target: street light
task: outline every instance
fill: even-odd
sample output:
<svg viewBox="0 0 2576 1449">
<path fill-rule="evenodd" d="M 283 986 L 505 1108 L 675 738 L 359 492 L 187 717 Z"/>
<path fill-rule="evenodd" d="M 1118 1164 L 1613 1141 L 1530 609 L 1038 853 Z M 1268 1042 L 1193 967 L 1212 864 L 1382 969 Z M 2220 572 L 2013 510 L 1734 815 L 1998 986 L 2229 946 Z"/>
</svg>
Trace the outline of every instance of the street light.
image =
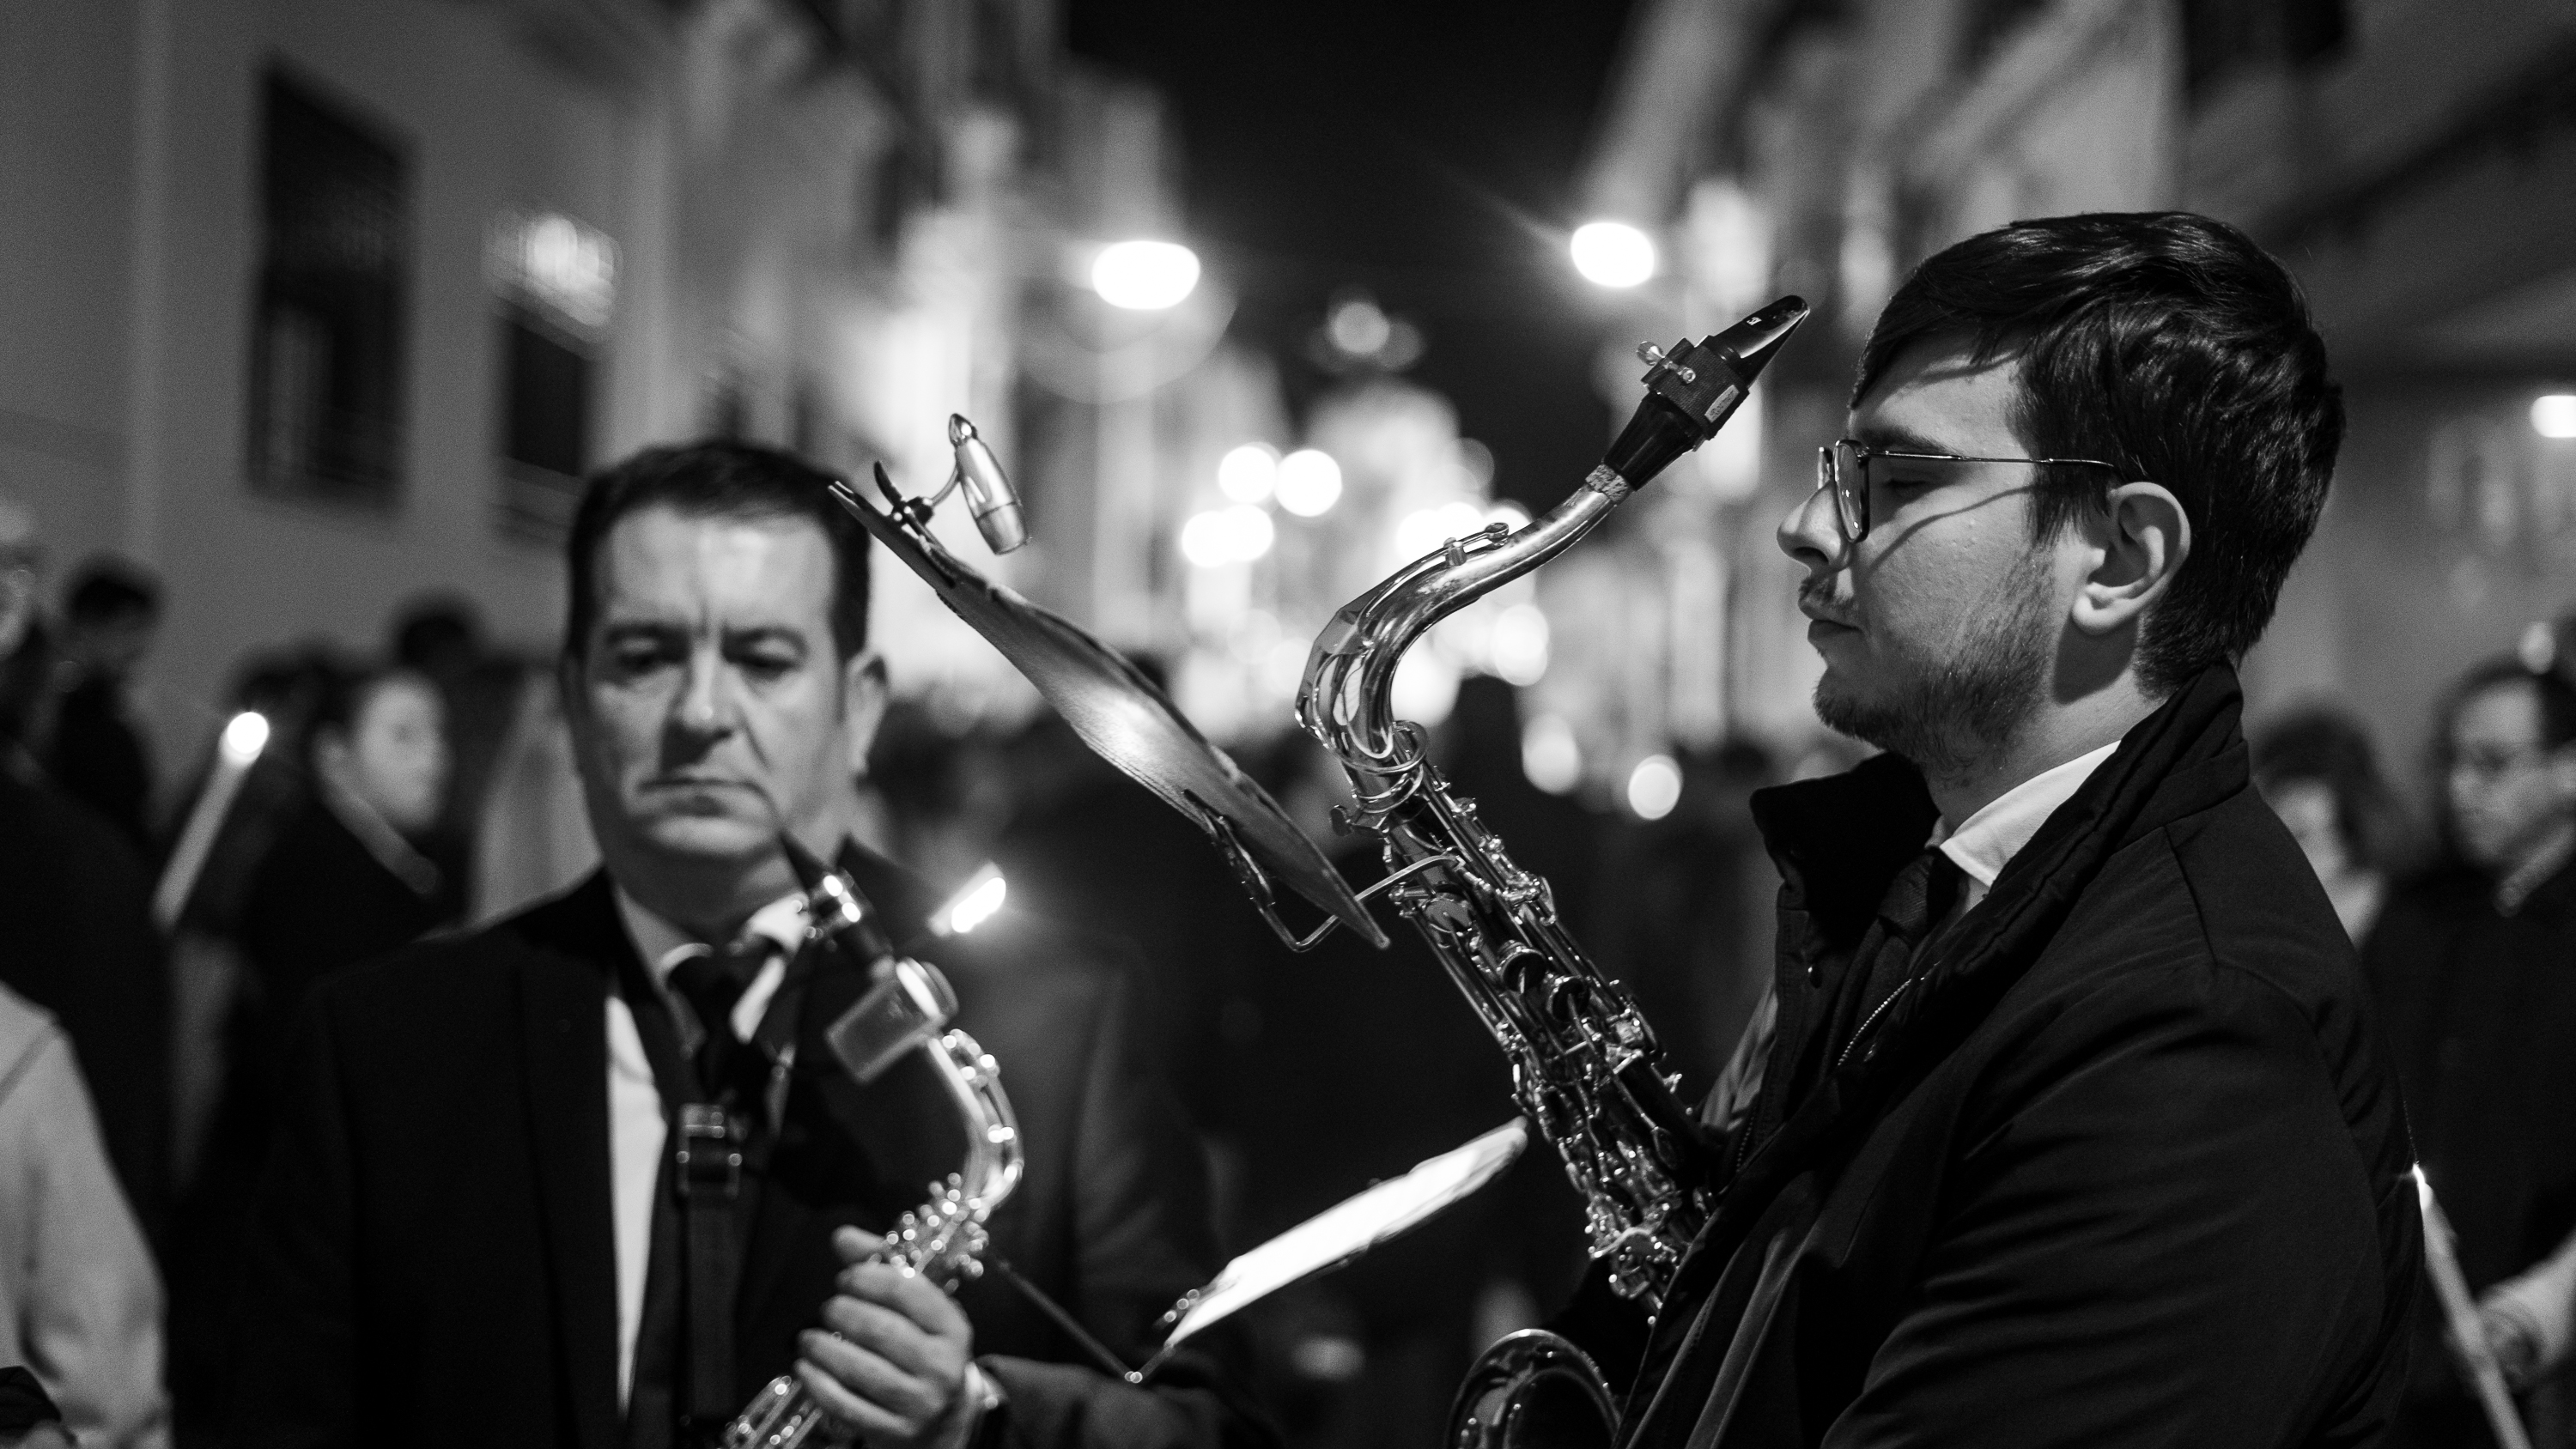
<svg viewBox="0 0 2576 1449">
<path fill-rule="evenodd" d="M 1106 246 L 1095 259 L 1089 275 L 1094 291 L 1106 302 L 1121 309 L 1147 311 L 1167 310 L 1185 300 L 1194 290 L 1201 273 L 1200 261 L 1190 249 L 1177 243 L 1148 240 L 1128 240 Z"/>
<path fill-rule="evenodd" d="M 2546 394 L 2535 399 L 2530 410 L 2531 425 L 2544 438 L 2559 439 L 2576 438 L 2576 394 Z"/>
<path fill-rule="evenodd" d="M 1607 288 L 1622 289 L 1638 285 L 1654 275 L 1657 264 L 1656 245 L 1646 233 L 1629 224 L 1607 220 L 1587 223 L 1573 232 L 1569 248 L 1576 269 L 1590 282 Z"/>
</svg>

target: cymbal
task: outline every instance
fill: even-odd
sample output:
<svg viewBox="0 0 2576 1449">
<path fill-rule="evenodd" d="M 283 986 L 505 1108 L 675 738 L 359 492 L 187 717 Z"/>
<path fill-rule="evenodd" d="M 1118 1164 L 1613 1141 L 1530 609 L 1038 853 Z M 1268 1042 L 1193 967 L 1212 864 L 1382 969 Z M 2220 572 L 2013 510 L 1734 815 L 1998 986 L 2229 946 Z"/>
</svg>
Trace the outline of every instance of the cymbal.
<svg viewBox="0 0 2576 1449">
<path fill-rule="evenodd" d="M 1194 727 L 1141 671 L 1080 626 L 985 578 L 949 553 L 922 523 L 928 509 L 899 495 L 879 468 L 876 480 L 895 510 L 880 509 L 843 481 L 833 483 L 832 494 L 876 539 L 931 587 L 951 610 L 992 643 L 1039 691 L 1090 749 L 1200 826 L 1229 864 L 1272 929 L 1293 945 L 1297 938 L 1276 915 L 1272 882 L 1283 883 L 1311 904 L 1383 949 L 1388 938 L 1321 851 L 1262 788 Z"/>
</svg>

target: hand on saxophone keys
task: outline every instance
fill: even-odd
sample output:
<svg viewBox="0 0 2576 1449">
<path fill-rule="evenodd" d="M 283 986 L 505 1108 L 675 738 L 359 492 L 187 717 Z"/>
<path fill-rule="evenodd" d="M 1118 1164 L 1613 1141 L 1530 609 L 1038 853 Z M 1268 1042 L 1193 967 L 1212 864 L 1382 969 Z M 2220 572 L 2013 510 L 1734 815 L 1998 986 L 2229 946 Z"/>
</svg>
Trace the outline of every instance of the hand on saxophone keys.
<svg viewBox="0 0 2576 1449">
<path fill-rule="evenodd" d="M 936 1282 L 900 1264 L 876 1261 L 885 1244 L 882 1238 L 846 1226 L 834 1234 L 834 1247 L 845 1263 L 822 1313 L 823 1328 L 804 1333 L 796 1373 L 830 1420 L 874 1449 L 960 1449 L 972 1441 L 990 1394 L 973 1364 L 973 1328 L 965 1313 Z"/>
</svg>

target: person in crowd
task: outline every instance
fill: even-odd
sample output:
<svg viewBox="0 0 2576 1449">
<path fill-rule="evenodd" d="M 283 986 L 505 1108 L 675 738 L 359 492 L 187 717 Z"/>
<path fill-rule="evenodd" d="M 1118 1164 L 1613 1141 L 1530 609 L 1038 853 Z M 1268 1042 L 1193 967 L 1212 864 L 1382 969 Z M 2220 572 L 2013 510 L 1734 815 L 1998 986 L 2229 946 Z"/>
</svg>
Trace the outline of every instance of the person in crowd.
<svg viewBox="0 0 2576 1449">
<path fill-rule="evenodd" d="M 26 1365 L 58 1410 L 59 1422 L 83 1445 L 106 1449 L 159 1449 L 169 1443 L 168 1406 L 162 1382 L 161 1290 L 152 1257 L 101 1146 L 98 1126 L 68 1039 L 47 1014 L 0 986 L 0 1363 Z"/>
<path fill-rule="evenodd" d="M 242 1444 L 701 1444 L 774 1375 L 793 1372 L 842 1433 L 882 1445 L 1214 1445 L 1266 1438 L 1212 1361 L 1190 1350 L 1144 1388 L 1103 1372 L 1029 1294 L 1043 1291 L 1111 1353 L 1141 1362 L 1160 1312 L 1213 1273 L 1202 1164 L 1138 1057 L 1125 975 L 1082 941 L 1016 911 L 944 942 L 921 929 L 935 901 L 917 878 L 839 838 L 883 693 L 883 669 L 866 650 L 867 540 L 810 467 L 770 448 L 716 442 L 644 451 L 590 481 L 567 543 L 566 710 L 604 868 L 571 891 L 484 930 L 422 945 L 315 985 L 285 1083 L 286 1114 L 254 1246 L 236 1387 Z M 956 1117 L 920 1066 L 859 1084 L 823 1035 L 869 984 L 869 968 L 839 953 L 796 954 L 803 898 L 780 831 L 839 858 L 888 937 L 945 969 L 961 1001 L 957 1021 L 1002 1062 L 1027 1152 L 1025 1177 L 990 1225 L 990 1253 L 1015 1269 L 964 1284 L 956 1295 L 871 1257 L 884 1231 L 956 1160 Z M 680 1174 L 719 1149 L 733 1168 L 683 1199 Z"/>
<path fill-rule="evenodd" d="M 2381 773 L 2369 736 L 2359 723 L 2339 710 L 2320 707 L 2293 712 L 2258 733 L 2250 744 L 2256 788 L 2292 833 L 2326 891 L 2347 934 L 2357 947 L 2368 938 L 2393 878 L 2404 873 L 2411 851 L 2404 812 Z"/>
<path fill-rule="evenodd" d="M 1819 487 L 1779 527 L 1823 668 L 1814 701 L 1824 723 L 1886 751 L 1847 773 L 1757 793 L 1755 815 L 1783 875 L 1772 1034 L 1746 1040 L 1763 1065 L 1707 1104 L 1725 1196 L 1676 1271 L 1652 1325 L 1620 1319 L 1598 1274 L 1568 1324 L 1635 1373 L 1624 1442 L 1645 1447 L 1837 1444 L 2282 1446 L 2373 1441 L 2398 1397 L 2422 1252 L 2404 1113 L 2337 918 L 2291 838 L 2249 785 L 2235 665 L 2260 634 L 2321 509 L 2343 425 L 2339 393 L 2294 283 L 2241 233 L 2197 215 L 2147 212 L 2024 221 L 1964 240 L 1922 262 L 1882 311 L 1860 361 L 1847 431 L 1821 455 Z"/>
<path fill-rule="evenodd" d="M 461 862 L 446 839 L 433 833 L 442 813 L 450 761 L 441 696 L 424 676 L 398 668 L 368 667 L 345 672 L 324 692 L 310 724 L 306 757 L 311 789 L 302 811 L 285 825 L 253 874 L 237 933 L 260 996 L 262 1013 L 281 1030 L 293 1021 L 310 986 L 330 972 L 379 956 L 460 918 L 464 883 Z"/>
<path fill-rule="evenodd" d="M 2437 726 L 2446 860 L 2392 893 L 2364 952 L 2363 965 L 2398 1065 L 2421 1162 L 2456 1232 L 2459 1263 L 2504 1361 L 2526 1375 L 2567 1350 L 2569 1305 L 2547 1263 L 2576 1225 L 2576 928 L 2576 687 L 2507 657 L 2473 668 L 2448 695 Z M 2429 1303 L 2421 1318 L 2410 1392 L 2390 1443 L 2405 1446 L 2474 1442 L 2488 1431 L 2443 1342 L 2439 1315 Z"/>
<path fill-rule="evenodd" d="M 166 1204 L 170 1145 L 169 993 L 163 944 L 150 916 L 150 879 L 130 840 L 91 809 L 58 792 L 27 761 L 28 751 L 12 747 L 0 769 L 0 982 L 52 1016 L 74 1045 L 106 1148 L 128 1201 L 148 1232 L 157 1233 Z M 37 624 L 36 539 L 31 515 L 0 499 L 0 680 L 0 744 L 22 742 L 44 695 L 20 664 L 24 656 L 44 652 Z"/>
<path fill-rule="evenodd" d="M 444 707 L 451 763 L 438 826 L 440 835 L 464 845 L 476 841 L 523 699 L 527 663 L 490 648 L 478 612 L 469 600 L 453 594 L 433 594 L 411 600 L 395 613 L 389 631 L 389 656 L 396 666 L 416 673 L 435 685 Z"/>
<path fill-rule="evenodd" d="M 153 853 L 150 821 L 154 777 L 143 735 L 128 716 L 127 688 L 130 677 L 149 651 L 162 614 L 159 582 L 136 565 L 106 556 L 89 561 L 75 574 L 65 599 L 60 645 L 63 672 L 45 751 L 45 765 L 58 786 L 114 824 L 147 857 Z"/>
</svg>

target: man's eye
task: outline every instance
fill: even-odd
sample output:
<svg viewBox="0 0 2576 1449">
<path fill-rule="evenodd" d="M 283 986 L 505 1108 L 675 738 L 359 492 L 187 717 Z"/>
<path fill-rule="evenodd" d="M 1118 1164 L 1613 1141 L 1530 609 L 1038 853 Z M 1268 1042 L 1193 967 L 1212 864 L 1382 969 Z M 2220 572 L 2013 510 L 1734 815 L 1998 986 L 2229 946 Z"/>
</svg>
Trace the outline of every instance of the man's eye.
<svg viewBox="0 0 2576 1449">
<path fill-rule="evenodd" d="M 763 679 L 777 679 L 795 670 L 801 661 L 794 653 L 775 651 L 746 651 L 734 657 L 736 666 L 749 675 Z"/>
<path fill-rule="evenodd" d="M 677 652 L 647 641 L 614 645 L 608 652 L 608 665 L 617 674 L 629 676 L 641 674 L 676 662 Z"/>
</svg>

